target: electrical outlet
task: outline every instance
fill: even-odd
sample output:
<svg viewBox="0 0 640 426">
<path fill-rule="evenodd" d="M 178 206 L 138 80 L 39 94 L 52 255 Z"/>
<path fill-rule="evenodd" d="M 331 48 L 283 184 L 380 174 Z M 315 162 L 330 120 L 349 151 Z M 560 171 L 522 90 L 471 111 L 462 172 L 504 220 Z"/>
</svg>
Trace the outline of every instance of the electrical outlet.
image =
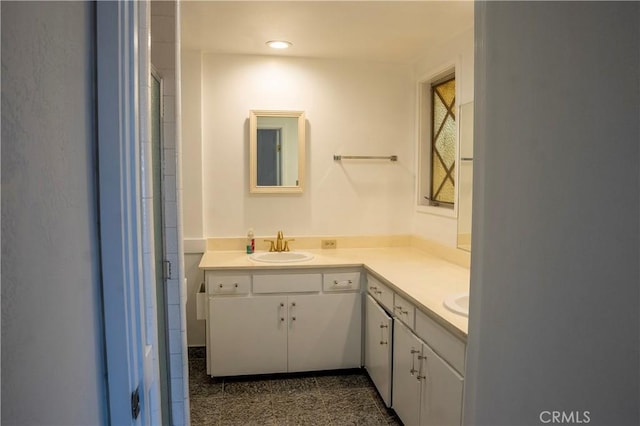
<svg viewBox="0 0 640 426">
<path fill-rule="evenodd" d="M 321 240 L 321 248 L 324 249 L 335 249 L 337 246 L 336 240 L 334 239 L 330 240 Z"/>
</svg>

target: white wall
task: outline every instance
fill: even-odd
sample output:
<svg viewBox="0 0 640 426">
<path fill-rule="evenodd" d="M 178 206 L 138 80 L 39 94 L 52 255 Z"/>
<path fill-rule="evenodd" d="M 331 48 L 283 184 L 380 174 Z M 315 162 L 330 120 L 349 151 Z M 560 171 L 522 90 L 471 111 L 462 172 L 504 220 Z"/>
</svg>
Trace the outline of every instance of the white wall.
<svg viewBox="0 0 640 426">
<path fill-rule="evenodd" d="M 202 204 L 203 200 L 202 151 L 202 58 L 201 52 L 184 50 L 181 53 L 181 65 L 182 79 L 181 83 L 182 99 L 182 163 L 183 199 L 182 212 L 184 235 L 186 239 L 201 239 L 203 235 L 203 225 Z M 192 254 L 187 252 L 184 257 L 185 269 L 185 275 L 187 279 L 187 302 L 186 306 L 187 340 L 188 346 L 205 346 L 205 322 L 196 319 L 196 295 L 204 278 L 204 272 L 198 268 L 201 253 Z M 199 244 L 203 247 L 196 250 L 204 250 L 204 244 Z"/>
<path fill-rule="evenodd" d="M 455 66 L 456 70 L 457 99 L 455 103 L 459 106 L 474 100 L 474 31 L 470 29 L 439 46 L 430 48 L 427 56 L 415 64 L 414 69 L 416 81 L 427 81 L 447 70 Z M 416 194 L 413 204 L 413 223 L 412 234 L 450 246 L 455 247 L 457 242 L 457 217 L 433 213 L 438 208 L 417 208 L 417 198 L 422 195 Z M 413 156 L 418 157 L 417 148 Z M 415 89 L 417 93 L 417 82 Z M 417 140 L 417 130 L 415 139 Z"/>
<path fill-rule="evenodd" d="M 93 31 L 92 5 L 84 2 L 44 3 L 2 2 L 2 363 L 2 424 L 21 425 L 52 424 L 106 424 L 106 396 L 102 336 L 94 158 Z"/>
<path fill-rule="evenodd" d="M 183 50 L 181 56 L 181 63 L 182 79 L 181 83 L 182 97 L 182 179 L 185 190 L 183 194 L 183 226 L 185 238 L 203 238 L 202 191 L 202 165 L 203 161 L 202 154 L 202 61 L 200 52 L 195 51 Z"/>
<path fill-rule="evenodd" d="M 465 425 L 540 424 L 540 412 L 545 410 L 574 411 L 589 411 L 590 425 L 639 425 L 639 260 L 640 174 L 639 142 L 640 8 L 639 3 L 480 3 L 476 3 L 477 54 L 476 59 L 476 102 L 473 248 L 471 274 L 471 302 L 465 396 Z"/>
<path fill-rule="evenodd" d="M 290 235 L 322 235 L 329 234 L 364 235 L 409 233 L 411 228 L 414 176 L 414 112 L 415 88 L 410 67 L 382 63 L 203 54 L 202 59 L 202 211 L 196 194 L 185 183 L 185 223 L 194 237 L 201 219 L 203 224 L 202 237 L 244 236 L 248 228 L 253 227 L 257 235 L 274 235 L 280 228 Z M 305 110 L 307 119 L 307 179 L 303 195 L 276 195 L 248 194 L 248 115 L 250 109 L 274 109 Z M 185 94 L 194 92 L 199 61 L 196 55 L 185 52 L 183 66 L 186 78 L 182 82 Z M 333 154 L 370 155 L 399 155 L 398 163 L 384 161 L 334 162 Z M 198 143 L 197 136 L 184 140 L 185 152 Z"/>
</svg>

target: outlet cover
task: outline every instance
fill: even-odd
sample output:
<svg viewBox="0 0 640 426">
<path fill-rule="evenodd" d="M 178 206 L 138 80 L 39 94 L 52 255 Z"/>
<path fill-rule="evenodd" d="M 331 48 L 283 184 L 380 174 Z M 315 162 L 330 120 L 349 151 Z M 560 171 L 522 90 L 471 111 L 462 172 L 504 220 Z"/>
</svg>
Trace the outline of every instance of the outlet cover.
<svg viewBox="0 0 640 426">
<path fill-rule="evenodd" d="M 321 240 L 321 248 L 324 249 L 333 249 L 337 248 L 337 243 L 335 239 L 330 239 L 332 240 Z"/>
</svg>

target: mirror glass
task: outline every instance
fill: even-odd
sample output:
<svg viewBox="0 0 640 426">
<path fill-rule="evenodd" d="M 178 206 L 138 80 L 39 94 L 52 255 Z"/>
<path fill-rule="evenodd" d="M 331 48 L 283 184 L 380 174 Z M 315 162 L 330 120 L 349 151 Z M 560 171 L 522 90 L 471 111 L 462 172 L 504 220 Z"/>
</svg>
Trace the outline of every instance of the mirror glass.
<svg viewBox="0 0 640 426">
<path fill-rule="evenodd" d="M 305 122 L 304 111 L 277 111 L 251 110 L 250 115 L 250 193 L 270 193 L 303 192 L 305 149 Z"/>
<path fill-rule="evenodd" d="M 471 250 L 472 199 L 473 165 L 473 114 L 474 116 L 473 101 L 460 106 L 459 117 L 460 146 L 459 151 L 458 214 L 458 227 L 457 244 L 458 248 L 469 251 Z"/>
</svg>

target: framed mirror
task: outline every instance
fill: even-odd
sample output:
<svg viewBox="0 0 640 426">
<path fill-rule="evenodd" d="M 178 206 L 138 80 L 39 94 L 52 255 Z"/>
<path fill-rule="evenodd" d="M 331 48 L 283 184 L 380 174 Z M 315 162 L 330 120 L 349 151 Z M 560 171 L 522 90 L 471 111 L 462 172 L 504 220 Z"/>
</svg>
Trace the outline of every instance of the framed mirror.
<svg viewBox="0 0 640 426">
<path fill-rule="evenodd" d="M 303 111 L 283 111 L 251 110 L 249 122 L 250 172 L 250 193 L 299 193 L 303 192 L 305 169 L 305 115 Z"/>
</svg>

